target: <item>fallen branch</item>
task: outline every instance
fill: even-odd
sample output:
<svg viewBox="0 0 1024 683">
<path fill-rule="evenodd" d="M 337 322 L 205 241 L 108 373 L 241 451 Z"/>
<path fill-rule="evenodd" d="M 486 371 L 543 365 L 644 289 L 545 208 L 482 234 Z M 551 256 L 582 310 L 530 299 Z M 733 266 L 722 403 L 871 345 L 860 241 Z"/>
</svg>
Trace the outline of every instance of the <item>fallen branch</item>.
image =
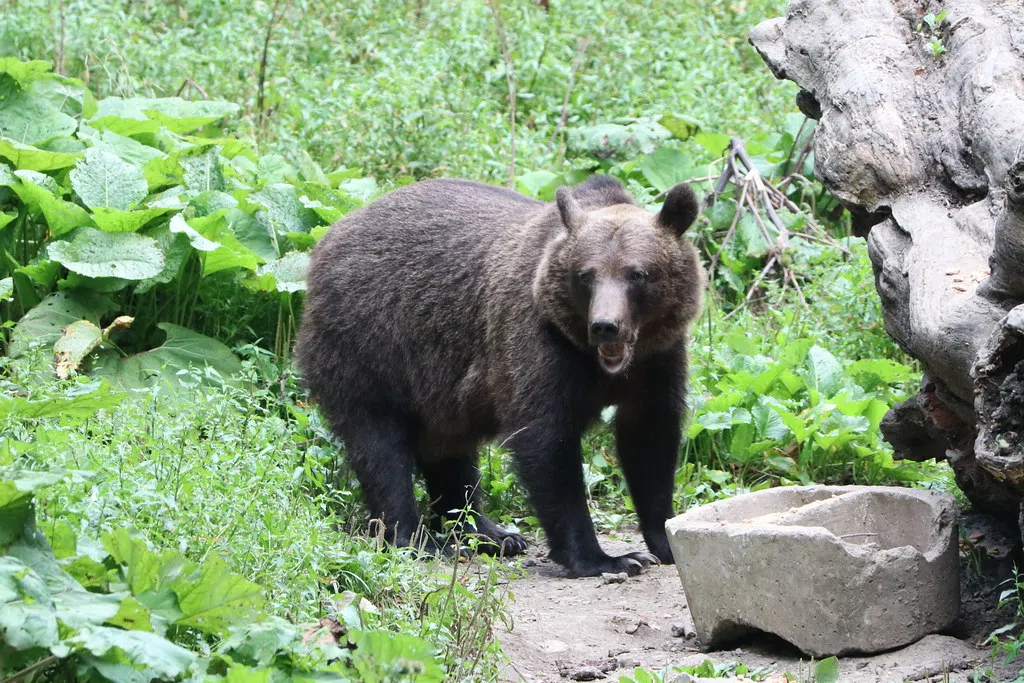
<svg viewBox="0 0 1024 683">
<path fill-rule="evenodd" d="M 792 284 L 801 301 L 807 305 L 802 290 L 792 269 L 784 265 L 783 253 L 792 247 L 791 239 L 796 237 L 832 247 L 846 254 L 851 253 L 823 229 L 810 215 L 791 200 L 782 189 L 798 180 L 810 182 L 795 170 L 801 168 L 813 145 L 810 138 L 801 150 L 790 172 L 777 183 L 773 183 L 759 171 L 741 139 L 734 138 L 730 141 L 723 168 L 713 188 L 705 197 L 704 208 L 711 208 L 719 196 L 726 192 L 730 185 L 736 188 L 736 210 L 730 225 L 719 243 L 719 249 L 711 258 L 709 272 L 712 278 L 718 266 L 720 255 L 730 240 L 735 239 L 737 227 L 745 212 L 750 214 L 767 244 L 767 262 L 747 292 L 742 302 L 731 314 L 747 305 L 762 282 L 776 267 L 781 267 L 783 287 Z M 788 229 L 779 214 L 781 208 L 803 217 L 807 227 L 802 233 Z M 793 154 L 792 149 L 783 168 L 788 168 Z"/>
</svg>

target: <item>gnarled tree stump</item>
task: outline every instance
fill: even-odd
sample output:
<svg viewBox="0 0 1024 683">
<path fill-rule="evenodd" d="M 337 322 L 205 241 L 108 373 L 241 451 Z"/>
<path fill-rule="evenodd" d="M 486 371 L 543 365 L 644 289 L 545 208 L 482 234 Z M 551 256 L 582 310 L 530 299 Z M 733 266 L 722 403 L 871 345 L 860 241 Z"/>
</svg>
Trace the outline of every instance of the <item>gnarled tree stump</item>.
<svg viewBox="0 0 1024 683">
<path fill-rule="evenodd" d="M 815 143 L 815 176 L 853 212 L 855 230 L 867 239 L 888 332 L 907 353 L 920 360 L 926 372 L 920 394 L 891 410 L 882 427 L 899 458 L 949 458 L 960 485 L 978 508 L 1018 516 L 1024 491 L 1024 1 L 1018 0 L 959 0 L 946 6 L 934 0 L 791 0 L 785 17 L 762 22 L 751 34 L 751 41 L 777 77 L 792 80 L 802 88 L 797 105 L 818 121 Z"/>
</svg>

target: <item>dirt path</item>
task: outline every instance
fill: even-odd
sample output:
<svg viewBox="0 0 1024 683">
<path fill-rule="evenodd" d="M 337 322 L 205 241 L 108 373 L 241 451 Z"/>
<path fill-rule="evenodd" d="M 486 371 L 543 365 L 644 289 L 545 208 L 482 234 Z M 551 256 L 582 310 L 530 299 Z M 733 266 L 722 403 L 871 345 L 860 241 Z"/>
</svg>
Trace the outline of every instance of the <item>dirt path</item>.
<svg viewBox="0 0 1024 683">
<path fill-rule="evenodd" d="M 800 653 L 780 641 L 767 638 L 741 643 L 727 651 L 704 652 L 696 638 L 675 567 L 655 567 L 620 584 L 609 584 L 598 578 L 568 579 L 561 568 L 544 557 L 544 548 L 532 548 L 526 561 L 527 577 L 513 581 L 512 589 L 515 599 L 509 607 L 515 623 L 511 631 L 499 633 L 500 643 L 511 661 L 499 680 L 538 683 L 572 680 L 591 680 L 600 670 L 611 681 L 630 675 L 636 665 L 656 670 L 668 666 L 695 666 L 708 659 L 719 665 L 739 661 L 751 669 L 768 668 L 770 680 L 778 680 L 786 671 L 805 681 L 811 668 L 805 658 L 801 661 Z M 939 680 L 970 681 L 973 670 L 990 667 L 990 650 L 950 636 L 933 635 L 901 650 L 871 657 L 842 657 L 840 681 L 854 683 Z M 602 538 L 602 545 L 613 554 L 643 547 L 640 538 L 621 537 L 616 539 Z M 675 680 L 670 673 L 665 683 Z"/>
</svg>

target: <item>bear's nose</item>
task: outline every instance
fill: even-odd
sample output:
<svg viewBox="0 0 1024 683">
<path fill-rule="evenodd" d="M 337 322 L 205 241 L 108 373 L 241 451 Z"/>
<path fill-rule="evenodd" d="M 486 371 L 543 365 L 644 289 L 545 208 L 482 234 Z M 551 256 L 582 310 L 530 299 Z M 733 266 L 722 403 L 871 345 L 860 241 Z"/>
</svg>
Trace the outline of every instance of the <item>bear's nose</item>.
<svg viewBox="0 0 1024 683">
<path fill-rule="evenodd" d="M 619 326 L 615 321 L 607 320 L 593 320 L 590 326 L 590 335 L 592 343 L 600 344 L 604 343 L 616 342 L 619 334 Z"/>
</svg>

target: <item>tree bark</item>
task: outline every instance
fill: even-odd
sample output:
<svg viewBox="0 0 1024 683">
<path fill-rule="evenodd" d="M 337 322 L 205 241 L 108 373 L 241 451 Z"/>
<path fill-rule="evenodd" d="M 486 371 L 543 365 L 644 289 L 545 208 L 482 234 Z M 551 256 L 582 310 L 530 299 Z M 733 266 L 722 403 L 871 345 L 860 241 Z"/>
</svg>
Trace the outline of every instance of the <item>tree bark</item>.
<svg viewBox="0 0 1024 683">
<path fill-rule="evenodd" d="M 925 371 L 920 394 L 889 411 L 882 430 L 900 458 L 949 458 L 961 486 L 978 508 L 1018 515 L 1024 490 L 1024 8 L 1018 0 L 960 0 L 945 7 L 933 0 L 791 0 L 786 16 L 758 24 L 749 38 L 776 76 L 796 82 L 803 89 L 797 102 L 802 111 L 818 119 L 815 142 L 815 174 L 853 213 L 855 230 L 867 239 L 887 331 L 908 354 L 920 360 Z"/>
</svg>

